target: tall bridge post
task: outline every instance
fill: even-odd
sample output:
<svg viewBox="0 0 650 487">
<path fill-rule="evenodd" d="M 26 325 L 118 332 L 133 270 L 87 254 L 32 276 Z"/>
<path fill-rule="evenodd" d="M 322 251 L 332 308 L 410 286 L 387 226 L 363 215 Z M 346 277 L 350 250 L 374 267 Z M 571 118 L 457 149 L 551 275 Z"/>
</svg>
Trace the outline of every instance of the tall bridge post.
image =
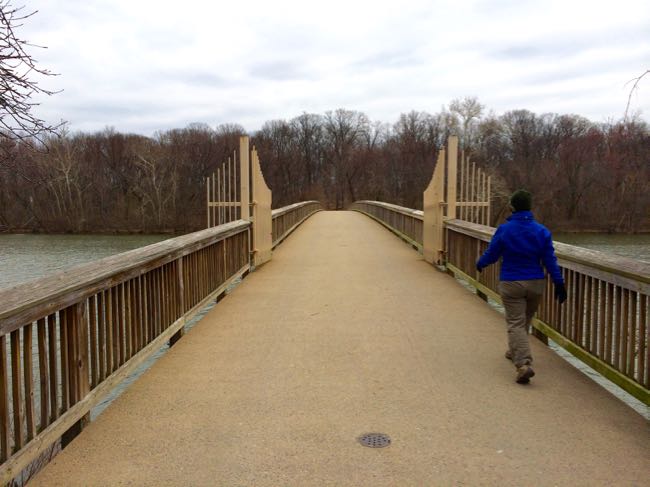
<svg viewBox="0 0 650 487">
<path fill-rule="evenodd" d="M 444 148 L 440 150 L 437 163 L 431 180 L 423 196 L 423 252 L 425 260 L 432 264 L 442 264 L 444 257 L 444 232 L 443 223 L 445 202 L 444 197 L 445 150 Z"/>
<path fill-rule="evenodd" d="M 256 267 L 270 260 L 272 249 L 272 217 L 271 208 L 272 196 L 271 191 L 266 184 L 261 170 L 259 158 L 256 150 L 254 147 L 251 154 L 251 174 L 253 201 L 253 262 Z"/>
</svg>

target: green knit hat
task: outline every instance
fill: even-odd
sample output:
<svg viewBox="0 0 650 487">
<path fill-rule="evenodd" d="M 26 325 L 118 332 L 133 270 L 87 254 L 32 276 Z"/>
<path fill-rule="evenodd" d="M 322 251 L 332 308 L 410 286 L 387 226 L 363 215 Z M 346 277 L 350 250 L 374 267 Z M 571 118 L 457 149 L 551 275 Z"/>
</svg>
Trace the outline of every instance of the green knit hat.
<svg viewBox="0 0 650 487">
<path fill-rule="evenodd" d="M 515 211 L 530 211 L 532 207 L 532 197 L 531 193 L 523 189 L 518 189 L 520 190 L 515 191 L 510 198 L 510 204 Z"/>
</svg>

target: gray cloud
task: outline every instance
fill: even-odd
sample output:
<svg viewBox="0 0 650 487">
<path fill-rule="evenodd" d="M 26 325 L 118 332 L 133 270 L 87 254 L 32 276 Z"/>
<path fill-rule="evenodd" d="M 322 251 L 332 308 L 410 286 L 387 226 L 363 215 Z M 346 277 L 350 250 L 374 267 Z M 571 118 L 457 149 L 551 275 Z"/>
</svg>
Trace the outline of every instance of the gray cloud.
<svg viewBox="0 0 650 487">
<path fill-rule="evenodd" d="M 304 79 L 306 77 L 306 73 L 299 64 L 287 61 L 274 61 L 270 62 L 264 62 L 256 64 L 250 69 L 250 75 L 254 78 L 265 80 L 280 81 L 298 79 Z"/>
<path fill-rule="evenodd" d="M 395 50 L 393 51 L 383 51 L 360 59 L 350 65 L 350 68 L 366 69 L 371 70 L 389 68 L 400 68 L 416 64 L 418 63 L 418 59 L 412 50 Z"/>
</svg>

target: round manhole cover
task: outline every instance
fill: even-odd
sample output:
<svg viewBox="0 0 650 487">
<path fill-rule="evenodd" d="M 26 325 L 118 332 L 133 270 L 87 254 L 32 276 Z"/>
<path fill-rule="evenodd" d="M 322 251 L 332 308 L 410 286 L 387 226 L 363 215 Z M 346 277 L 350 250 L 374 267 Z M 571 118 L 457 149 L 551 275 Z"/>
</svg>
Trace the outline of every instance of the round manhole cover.
<svg viewBox="0 0 650 487">
<path fill-rule="evenodd" d="M 391 440 L 389 436 L 385 434 L 379 433 L 368 433 L 359 437 L 358 440 L 361 444 L 361 445 L 372 448 L 382 448 L 391 445 Z"/>
</svg>

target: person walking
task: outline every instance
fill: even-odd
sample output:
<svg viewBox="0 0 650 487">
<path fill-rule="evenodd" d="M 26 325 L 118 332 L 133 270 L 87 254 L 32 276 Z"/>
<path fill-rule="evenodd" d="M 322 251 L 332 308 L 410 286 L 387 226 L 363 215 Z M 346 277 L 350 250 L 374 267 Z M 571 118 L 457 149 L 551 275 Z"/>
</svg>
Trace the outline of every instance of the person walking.
<svg viewBox="0 0 650 487">
<path fill-rule="evenodd" d="M 554 283 L 555 297 L 562 304 L 568 297 L 562 274 L 557 263 L 550 231 L 535 220 L 531 211 L 532 205 L 532 194 L 525 190 L 517 190 L 511 195 L 510 206 L 513 213 L 506 222 L 498 227 L 489 244 L 488 248 L 476 263 L 476 268 L 479 273 L 486 267 L 502 259 L 498 291 L 504 304 L 508 339 L 508 349 L 505 355 L 516 366 L 516 383 L 527 384 L 535 374 L 532 365 L 532 358 L 528 336 L 528 331 L 533 317 L 538 307 L 545 285 L 544 267 Z"/>
</svg>

